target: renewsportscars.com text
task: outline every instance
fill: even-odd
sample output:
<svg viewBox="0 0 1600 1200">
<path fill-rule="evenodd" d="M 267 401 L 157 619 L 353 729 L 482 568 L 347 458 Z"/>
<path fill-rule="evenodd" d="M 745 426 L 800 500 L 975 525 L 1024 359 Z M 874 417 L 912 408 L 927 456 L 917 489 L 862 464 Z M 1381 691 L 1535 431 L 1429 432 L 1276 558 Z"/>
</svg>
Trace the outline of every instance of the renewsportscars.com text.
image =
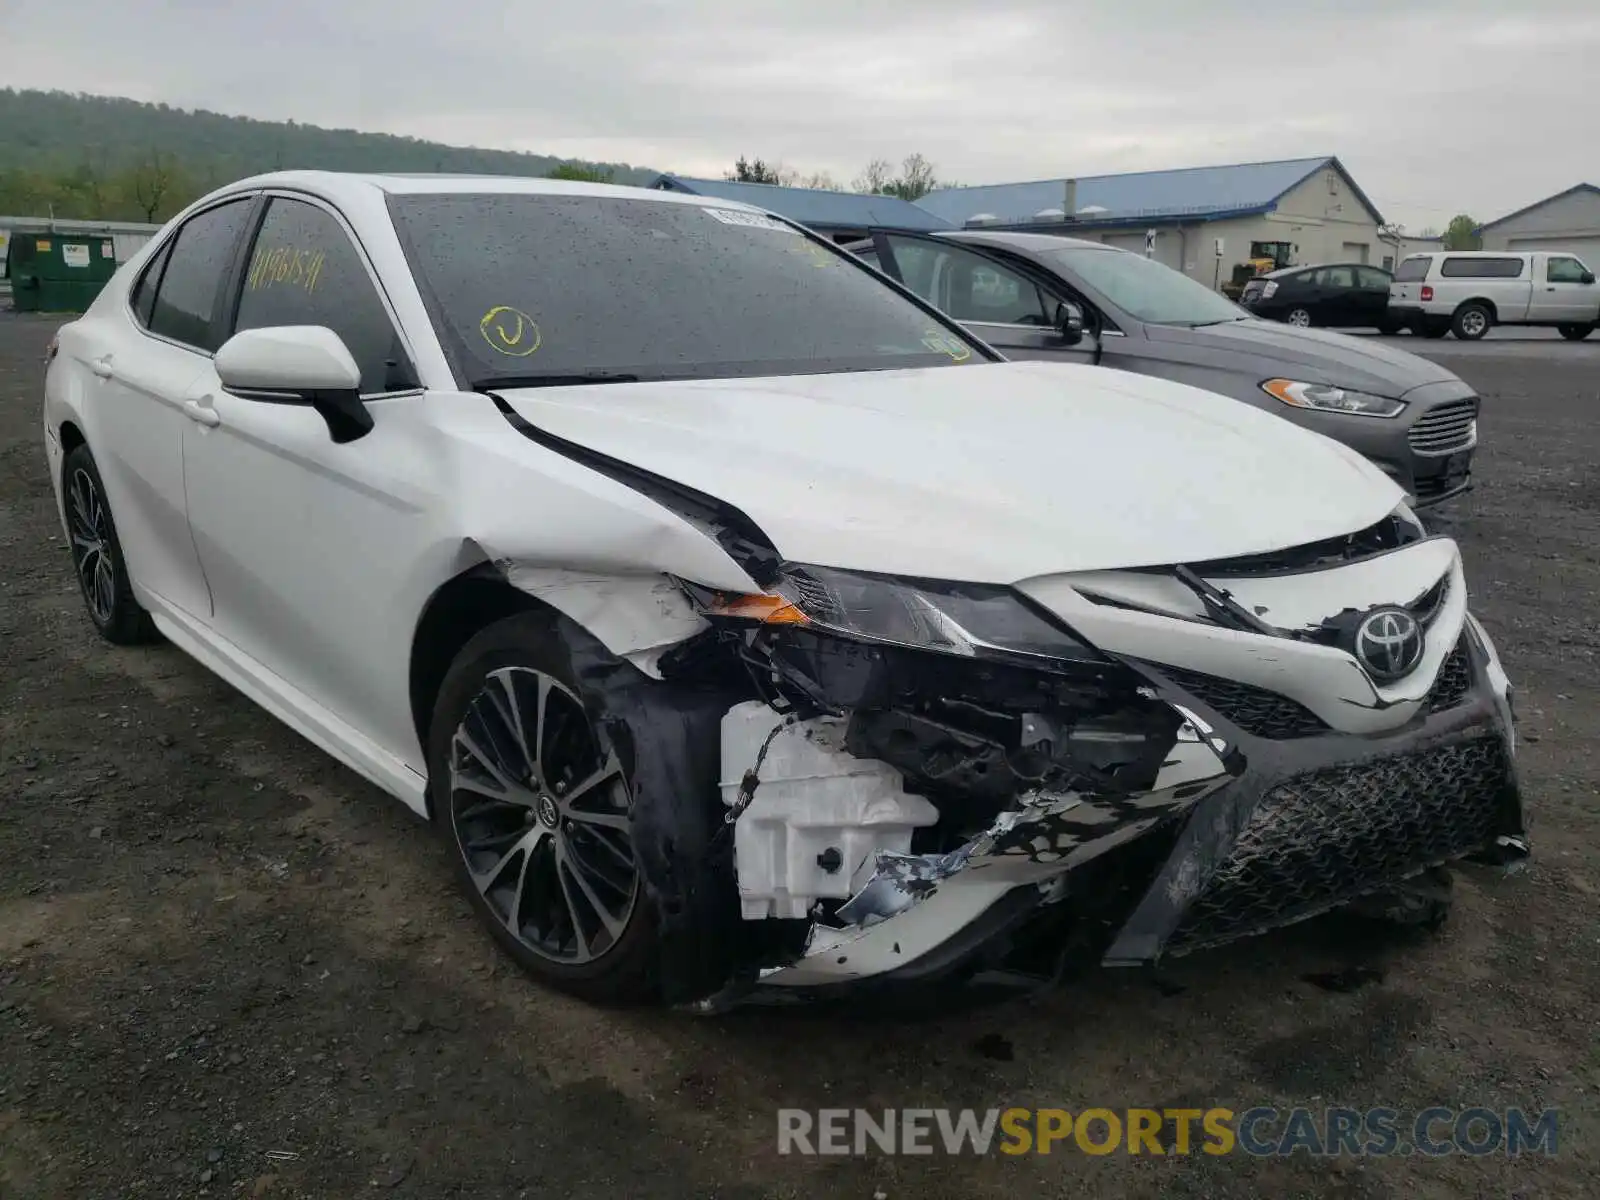
<svg viewBox="0 0 1600 1200">
<path fill-rule="evenodd" d="M 1079 1110 L 1016 1107 L 1003 1109 L 783 1109 L 778 1111 L 779 1154 L 822 1155 L 925 1155 L 1048 1154 L 1054 1151 L 1090 1154 L 1166 1155 L 1345 1156 L 1556 1155 L 1558 1145 L 1558 1112 L 1550 1108 L 1531 1116 L 1520 1109 L 1432 1108 L 1409 1112 L 1391 1109 L 1257 1107 L 1239 1112 L 1224 1108 L 1090 1108 Z"/>
</svg>

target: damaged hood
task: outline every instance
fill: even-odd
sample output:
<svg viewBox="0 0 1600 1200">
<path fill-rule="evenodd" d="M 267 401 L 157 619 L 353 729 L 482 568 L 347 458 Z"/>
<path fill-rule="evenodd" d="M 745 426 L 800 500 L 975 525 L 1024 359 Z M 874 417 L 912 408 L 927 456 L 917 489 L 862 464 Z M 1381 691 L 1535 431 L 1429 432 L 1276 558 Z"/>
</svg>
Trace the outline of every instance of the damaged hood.
<svg viewBox="0 0 1600 1200">
<path fill-rule="evenodd" d="M 1381 519 L 1404 499 L 1400 489 L 1354 452 L 1267 412 L 1187 385 L 1095 367 L 1028 361 L 927 369 L 499 391 L 522 418 L 548 433 L 711 495 L 749 515 L 786 559 L 848 569 L 974 582 L 1011 583 L 1037 575 L 1206 560 L 1268 551 L 1356 531 Z"/>
</svg>

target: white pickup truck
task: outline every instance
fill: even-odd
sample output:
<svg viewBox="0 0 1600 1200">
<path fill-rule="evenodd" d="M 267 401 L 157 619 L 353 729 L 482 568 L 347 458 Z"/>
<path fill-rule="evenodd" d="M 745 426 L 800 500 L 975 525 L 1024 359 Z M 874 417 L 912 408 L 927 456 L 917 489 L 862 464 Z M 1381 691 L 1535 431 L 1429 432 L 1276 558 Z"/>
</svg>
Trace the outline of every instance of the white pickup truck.
<svg viewBox="0 0 1600 1200">
<path fill-rule="evenodd" d="M 1553 326 L 1568 340 L 1583 340 L 1600 324 L 1600 289 L 1593 271 L 1574 254 L 1550 252 L 1432 252 L 1402 259 L 1391 282 L 1387 312 L 1391 323 L 1409 328 L 1413 334 L 1440 338 L 1450 331 L 1463 341 L 1480 339 L 1495 325 Z"/>
</svg>

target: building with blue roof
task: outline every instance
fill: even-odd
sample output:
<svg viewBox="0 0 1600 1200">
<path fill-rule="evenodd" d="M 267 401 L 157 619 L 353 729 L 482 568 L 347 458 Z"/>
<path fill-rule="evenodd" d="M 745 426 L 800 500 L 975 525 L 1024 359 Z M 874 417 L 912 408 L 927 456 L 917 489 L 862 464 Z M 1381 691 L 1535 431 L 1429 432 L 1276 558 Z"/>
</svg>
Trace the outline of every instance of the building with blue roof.
<svg viewBox="0 0 1600 1200">
<path fill-rule="evenodd" d="M 939 189 L 918 201 L 918 206 L 954 226 L 1028 230 L 1097 240 L 1145 253 L 1211 286 L 1226 282 L 1236 268 L 1253 259 L 1272 258 L 1278 266 L 1355 261 L 1392 266 L 1396 252 L 1392 240 L 1379 237 L 1382 215 L 1335 156 Z"/>
<path fill-rule="evenodd" d="M 892 196 L 840 192 L 766 184 L 690 178 L 663 173 L 647 187 L 746 203 L 806 226 L 838 242 L 855 240 L 873 227 L 925 233 L 959 226 L 924 208 Z"/>
</svg>

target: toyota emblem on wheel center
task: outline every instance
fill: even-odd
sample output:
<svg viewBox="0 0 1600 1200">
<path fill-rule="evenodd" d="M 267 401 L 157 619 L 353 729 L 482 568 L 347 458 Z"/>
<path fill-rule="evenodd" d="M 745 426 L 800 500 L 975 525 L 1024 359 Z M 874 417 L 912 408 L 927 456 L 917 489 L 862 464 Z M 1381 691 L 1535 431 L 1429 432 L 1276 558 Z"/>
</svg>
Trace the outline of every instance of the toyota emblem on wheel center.
<svg viewBox="0 0 1600 1200">
<path fill-rule="evenodd" d="M 1397 680 L 1414 669 L 1422 657 L 1425 645 L 1422 627 L 1413 615 L 1405 609 L 1390 607 L 1375 610 L 1367 615 L 1357 628 L 1354 640 L 1354 656 L 1372 678 L 1381 682 Z"/>
</svg>

